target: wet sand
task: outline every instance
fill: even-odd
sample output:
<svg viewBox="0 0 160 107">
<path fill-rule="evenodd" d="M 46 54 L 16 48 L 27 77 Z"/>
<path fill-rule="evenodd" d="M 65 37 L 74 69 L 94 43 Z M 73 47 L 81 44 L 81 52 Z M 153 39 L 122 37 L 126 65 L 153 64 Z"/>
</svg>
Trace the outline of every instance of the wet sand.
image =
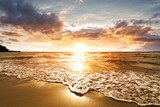
<svg viewBox="0 0 160 107">
<path fill-rule="evenodd" d="M 68 88 L 62 84 L 58 83 L 50 83 L 38 81 L 31 79 L 18 79 L 15 77 L 10 76 L 0 75 L 0 107 L 141 107 L 134 103 L 130 103 L 118 101 L 114 100 L 115 99 L 108 98 L 97 92 L 93 91 L 90 92 L 83 96 L 78 96 L 71 92 L 70 92 Z"/>
</svg>

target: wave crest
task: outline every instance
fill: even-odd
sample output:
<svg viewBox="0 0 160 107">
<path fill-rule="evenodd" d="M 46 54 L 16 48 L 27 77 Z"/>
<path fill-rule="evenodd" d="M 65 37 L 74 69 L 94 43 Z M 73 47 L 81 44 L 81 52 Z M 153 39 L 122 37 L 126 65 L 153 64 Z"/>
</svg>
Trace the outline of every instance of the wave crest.
<svg viewBox="0 0 160 107">
<path fill-rule="evenodd" d="M 80 95 L 85 95 L 88 91 L 93 90 L 98 91 L 105 95 L 105 96 L 113 98 L 119 100 L 130 102 L 134 102 L 138 104 L 143 106 L 146 105 L 160 105 L 160 75 L 156 74 L 149 74 L 141 72 L 125 71 L 126 72 L 118 71 L 106 71 L 99 73 L 91 73 L 93 74 L 87 73 L 79 73 L 70 71 L 66 71 L 63 69 L 52 67 L 49 68 L 44 65 L 40 64 L 39 66 L 29 67 L 7 62 L 7 64 L 3 63 L 0 63 L 0 73 L 2 74 L 15 76 L 18 78 L 33 78 L 40 81 L 53 82 L 59 82 L 64 84 L 68 86 L 68 87 L 71 91 Z"/>
</svg>

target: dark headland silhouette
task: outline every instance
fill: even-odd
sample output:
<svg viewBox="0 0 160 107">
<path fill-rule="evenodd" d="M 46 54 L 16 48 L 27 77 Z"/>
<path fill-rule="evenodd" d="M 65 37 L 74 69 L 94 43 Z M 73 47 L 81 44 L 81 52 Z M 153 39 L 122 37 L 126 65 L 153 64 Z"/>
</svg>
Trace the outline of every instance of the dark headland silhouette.
<svg viewBox="0 0 160 107">
<path fill-rule="evenodd" d="M 5 46 L 0 45 L 0 52 L 9 52 L 9 48 L 8 50 Z"/>
<path fill-rule="evenodd" d="M 0 52 L 21 52 L 19 51 L 13 51 L 8 49 L 4 46 L 0 45 Z"/>
</svg>

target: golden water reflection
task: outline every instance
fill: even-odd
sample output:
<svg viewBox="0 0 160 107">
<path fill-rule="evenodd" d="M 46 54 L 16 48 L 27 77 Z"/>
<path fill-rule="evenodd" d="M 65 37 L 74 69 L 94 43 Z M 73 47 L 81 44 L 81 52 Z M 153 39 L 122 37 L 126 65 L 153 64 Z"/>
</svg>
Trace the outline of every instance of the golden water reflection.
<svg viewBox="0 0 160 107">
<path fill-rule="evenodd" d="M 71 57 L 72 61 L 70 63 L 70 68 L 74 71 L 78 71 L 76 72 L 82 73 L 85 69 L 86 71 L 88 67 L 87 62 L 86 64 L 87 59 L 84 52 L 78 52 L 74 53 Z"/>
<path fill-rule="evenodd" d="M 70 59 L 67 63 L 67 68 L 69 68 L 69 70 L 74 71 L 78 73 L 92 73 L 99 72 L 107 70 L 113 66 L 111 64 L 106 62 L 104 64 L 100 59 L 101 55 L 100 57 L 98 56 L 95 57 L 95 54 L 93 54 L 85 52 L 76 52 L 71 55 L 70 56 L 68 59 Z"/>
</svg>

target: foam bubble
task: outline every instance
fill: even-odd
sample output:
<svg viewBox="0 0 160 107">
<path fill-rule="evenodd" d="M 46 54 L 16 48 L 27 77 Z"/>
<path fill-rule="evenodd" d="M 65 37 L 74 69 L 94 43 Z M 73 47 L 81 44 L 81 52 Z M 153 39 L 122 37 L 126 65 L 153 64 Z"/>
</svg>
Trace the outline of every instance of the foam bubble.
<svg viewBox="0 0 160 107">
<path fill-rule="evenodd" d="M 0 73 L 2 74 L 15 76 L 18 78 L 33 78 L 40 81 L 53 82 L 59 82 L 69 86 L 67 87 L 73 92 L 82 95 L 86 94 L 88 91 L 93 90 L 101 92 L 103 94 L 108 97 L 111 97 L 118 100 L 130 102 L 134 102 L 138 104 L 143 106 L 146 105 L 160 105 L 160 75 L 158 74 L 147 74 L 142 72 L 124 71 L 126 72 L 118 71 L 107 71 L 99 73 L 91 73 L 93 74 L 87 73 L 80 73 L 69 71 L 64 70 L 63 68 L 59 68 L 54 66 L 46 67 L 46 65 L 40 64 L 36 65 L 36 66 L 28 64 L 24 66 L 22 64 L 18 64 L 11 62 L 4 63 L 0 63 Z"/>
</svg>

